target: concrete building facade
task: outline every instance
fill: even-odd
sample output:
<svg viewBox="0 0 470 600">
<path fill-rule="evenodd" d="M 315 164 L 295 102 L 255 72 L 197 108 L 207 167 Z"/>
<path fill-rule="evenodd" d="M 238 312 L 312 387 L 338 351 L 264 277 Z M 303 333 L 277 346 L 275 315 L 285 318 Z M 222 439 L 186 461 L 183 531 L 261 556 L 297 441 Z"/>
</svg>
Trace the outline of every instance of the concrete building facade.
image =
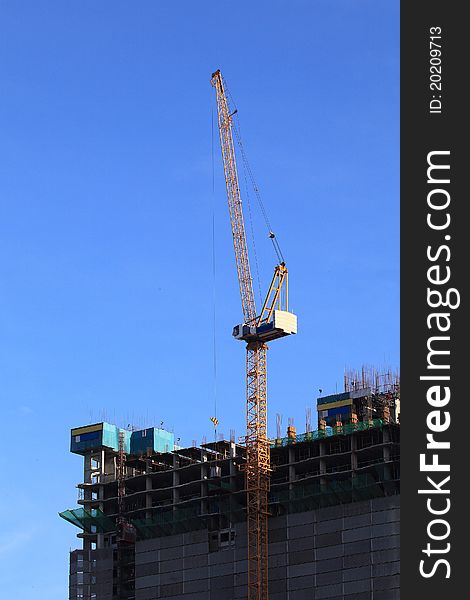
<svg viewBox="0 0 470 600">
<path fill-rule="evenodd" d="M 150 434 L 128 432 L 129 443 L 126 451 L 125 516 L 135 529 L 136 541 L 120 551 L 116 525 L 118 511 L 116 462 L 118 454 L 116 443 L 103 435 L 87 441 L 86 434 L 72 430 L 72 451 L 84 456 L 84 480 L 80 485 L 80 508 L 62 512 L 61 516 L 79 527 L 82 548 L 72 551 L 70 557 L 70 600 L 151 600 L 159 598 L 178 600 L 224 600 L 246 598 L 246 532 L 244 478 L 243 474 L 244 448 L 230 441 L 222 441 L 189 448 L 177 448 L 165 433 L 166 446 L 162 447 L 156 430 L 148 447 L 141 440 Z M 270 449 L 273 468 L 270 497 L 269 546 L 270 600 L 337 599 L 360 600 L 394 600 L 399 598 L 399 425 L 378 419 L 347 424 L 276 440 Z M 125 572 L 125 586 L 119 583 L 119 573 Z M 95 431 L 105 431 L 97 423 Z"/>
</svg>

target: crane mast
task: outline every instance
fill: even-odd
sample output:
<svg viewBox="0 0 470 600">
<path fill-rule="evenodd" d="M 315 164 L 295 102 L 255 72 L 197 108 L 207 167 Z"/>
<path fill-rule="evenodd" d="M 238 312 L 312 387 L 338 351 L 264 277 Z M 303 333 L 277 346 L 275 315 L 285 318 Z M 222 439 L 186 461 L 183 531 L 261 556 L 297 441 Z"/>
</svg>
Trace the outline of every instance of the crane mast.
<svg viewBox="0 0 470 600">
<path fill-rule="evenodd" d="M 215 89 L 218 113 L 218 123 L 228 202 L 244 322 L 233 329 L 233 336 L 246 342 L 246 451 L 245 482 L 247 498 L 248 556 L 248 600 L 268 600 L 268 499 L 270 480 L 270 448 L 267 433 L 267 341 L 297 332 L 296 316 L 288 312 L 287 269 L 284 262 L 276 265 L 272 282 L 260 315 L 257 316 L 246 238 L 232 132 L 232 119 L 221 73 L 218 69 L 212 76 L 211 83 Z"/>
<path fill-rule="evenodd" d="M 117 598 L 120 600 L 130 600 L 135 598 L 134 582 L 135 576 L 133 564 L 135 561 L 135 550 L 136 532 L 135 528 L 129 521 L 125 513 L 126 479 L 126 470 L 125 436 L 124 431 L 120 430 L 118 438 L 118 454 L 116 458 L 116 473 L 117 485 L 118 513 L 116 522 L 117 534 L 117 561 L 116 565 L 117 585 Z"/>
</svg>

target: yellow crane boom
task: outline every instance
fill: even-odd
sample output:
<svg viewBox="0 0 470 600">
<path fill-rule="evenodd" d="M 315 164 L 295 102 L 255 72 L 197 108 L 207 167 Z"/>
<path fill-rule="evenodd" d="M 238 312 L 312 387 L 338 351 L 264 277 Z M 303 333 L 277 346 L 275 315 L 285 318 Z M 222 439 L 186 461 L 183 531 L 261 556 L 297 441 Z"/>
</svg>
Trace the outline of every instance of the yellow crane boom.
<svg viewBox="0 0 470 600">
<path fill-rule="evenodd" d="M 230 113 L 221 74 L 219 70 L 212 76 L 212 82 L 216 90 L 218 113 L 218 124 L 224 171 L 234 246 L 244 321 L 246 323 L 253 322 L 256 317 L 256 309 L 248 253 L 240 193 L 232 132 L 232 117 Z"/>
<path fill-rule="evenodd" d="M 288 311 L 288 273 L 284 261 L 275 266 L 273 279 L 261 312 L 257 315 L 250 268 L 232 132 L 232 119 L 221 73 L 219 69 L 212 74 L 211 82 L 216 92 L 219 132 L 238 277 L 244 322 L 233 329 L 233 336 L 246 342 L 246 454 L 245 481 L 247 497 L 248 557 L 248 600 L 268 600 L 268 499 L 270 479 L 270 451 L 267 433 L 267 342 L 297 332 L 297 317 Z"/>
</svg>

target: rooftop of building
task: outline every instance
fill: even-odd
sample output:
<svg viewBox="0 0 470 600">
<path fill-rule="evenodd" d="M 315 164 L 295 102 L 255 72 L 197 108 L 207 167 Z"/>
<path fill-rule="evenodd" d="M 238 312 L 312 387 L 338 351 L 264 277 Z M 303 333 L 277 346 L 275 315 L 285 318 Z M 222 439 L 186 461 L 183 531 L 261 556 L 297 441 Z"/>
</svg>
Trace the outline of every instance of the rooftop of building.
<svg viewBox="0 0 470 600">
<path fill-rule="evenodd" d="M 272 440 L 271 449 L 273 472 L 271 480 L 270 505 L 273 514 L 295 511 L 396 493 L 399 489 L 399 425 L 380 419 L 344 424 L 338 421 L 338 425 L 296 435 L 291 427 L 289 436 Z M 243 519 L 245 514 L 245 497 L 243 468 L 245 448 L 226 439 L 195 447 L 181 448 L 168 452 L 148 452 L 144 455 L 128 455 L 129 471 L 126 475 L 127 499 L 126 513 L 137 530 L 140 538 L 207 526 L 211 519 L 229 515 L 232 521 Z M 80 537 L 115 531 L 117 512 L 117 485 L 115 473 L 106 473 L 94 483 L 78 484 L 83 489 L 103 490 L 98 499 L 79 500 L 80 508 L 61 512 L 61 516 L 81 529 Z M 176 471 L 181 472 L 176 481 L 171 474 Z M 116 448 L 108 448 L 115 456 Z M 152 482 L 150 486 L 144 482 L 148 479 Z"/>
</svg>

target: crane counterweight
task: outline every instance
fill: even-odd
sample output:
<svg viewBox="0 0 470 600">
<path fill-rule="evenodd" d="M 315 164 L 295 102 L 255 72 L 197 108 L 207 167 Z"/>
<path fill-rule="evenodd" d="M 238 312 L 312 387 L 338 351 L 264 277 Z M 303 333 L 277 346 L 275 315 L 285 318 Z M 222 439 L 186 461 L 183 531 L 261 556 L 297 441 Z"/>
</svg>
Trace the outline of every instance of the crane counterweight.
<svg viewBox="0 0 470 600">
<path fill-rule="evenodd" d="M 234 326 L 232 334 L 236 339 L 248 342 L 260 341 L 265 343 L 289 335 L 297 333 L 297 316 L 291 312 L 279 310 L 273 310 L 273 319 L 258 326 L 254 325 L 241 324 Z"/>
</svg>

